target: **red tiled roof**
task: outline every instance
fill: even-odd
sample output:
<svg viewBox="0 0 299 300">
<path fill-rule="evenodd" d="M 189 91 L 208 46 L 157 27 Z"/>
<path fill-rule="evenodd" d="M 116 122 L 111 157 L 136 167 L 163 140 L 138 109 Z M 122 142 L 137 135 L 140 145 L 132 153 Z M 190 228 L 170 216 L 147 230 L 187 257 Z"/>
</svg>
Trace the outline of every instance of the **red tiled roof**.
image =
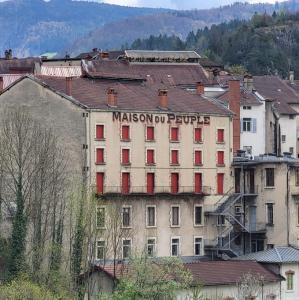
<svg viewBox="0 0 299 300">
<path fill-rule="evenodd" d="M 204 286 L 227 285 L 235 284 L 240 281 L 243 275 L 249 273 L 256 275 L 262 276 L 265 282 L 276 282 L 281 280 L 280 276 L 272 272 L 259 263 L 254 261 L 197 261 L 199 262 L 188 263 L 184 263 L 184 265 L 191 273 L 193 277 L 194 282 L 203 284 Z M 116 265 L 115 274 L 117 279 L 119 279 L 129 271 L 128 265 L 121 263 Z M 110 277 L 114 278 L 114 268 L 113 264 L 108 264 L 103 266 L 99 265 L 95 266 L 95 270 L 103 271 L 109 275 Z"/>
<path fill-rule="evenodd" d="M 125 61 L 83 61 L 82 64 L 84 71 L 91 76 L 104 78 L 106 77 L 117 78 L 148 79 L 153 83 L 163 83 L 169 85 L 193 85 L 200 81 L 205 84 L 209 84 L 210 83 L 202 67 L 198 64 L 166 64 L 144 63 L 136 64 Z"/>
<path fill-rule="evenodd" d="M 299 114 L 288 104 L 299 104 L 299 94 L 286 83 L 277 76 L 253 76 L 253 83 L 254 87 L 260 95 L 262 95 L 265 99 L 269 99 L 274 101 L 275 107 L 280 114 Z"/>
<path fill-rule="evenodd" d="M 161 85 L 156 85 L 142 84 L 134 82 L 128 83 L 122 83 L 114 81 L 104 80 L 94 80 L 87 78 L 74 78 L 72 81 L 72 97 L 79 102 L 89 108 L 100 109 L 106 110 L 110 109 L 107 105 L 107 97 L 106 93 L 109 88 L 113 88 L 117 93 L 118 109 L 141 111 L 161 111 L 158 107 L 158 91 Z M 197 113 L 213 115 L 228 115 L 232 113 L 223 106 L 206 98 L 197 95 L 191 94 L 179 88 L 172 87 L 168 87 L 168 95 L 169 111 L 176 112 Z M 61 93 L 66 93 L 66 82 L 65 78 L 37 76 L 40 80 L 53 89 Z"/>
<path fill-rule="evenodd" d="M 236 265 L 235 261 L 210 261 L 206 262 L 200 262 L 196 263 L 184 264 L 187 269 L 192 273 L 194 280 L 199 282 L 206 286 L 236 284 L 244 274 L 250 273 L 254 274 L 258 274 L 263 277 L 265 282 L 275 282 L 280 280 L 279 276 L 273 273 L 260 264 L 256 262 L 252 261 L 239 261 Z"/>
<path fill-rule="evenodd" d="M 262 102 L 258 100 L 258 99 L 253 93 L 243 89 L 241 89 L 241 102 L 240 100 L 241 105 L 261 105 L 262 103 Z M 228 101 L 228 96 L 229 92 L 227 91 L 226 91 L 218 97 L 217 98 L 227 103 Z"/>
</svg>

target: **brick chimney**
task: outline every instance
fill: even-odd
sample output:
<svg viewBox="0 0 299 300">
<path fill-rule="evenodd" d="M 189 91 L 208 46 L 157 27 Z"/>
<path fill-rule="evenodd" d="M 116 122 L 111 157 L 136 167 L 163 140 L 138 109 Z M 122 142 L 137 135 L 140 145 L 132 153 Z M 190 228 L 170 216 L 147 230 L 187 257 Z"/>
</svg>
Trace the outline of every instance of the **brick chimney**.
<svg viewBox="0 0 299 300">
<path fill-rule="evenodd" d="M 68 96 L 72 96 L 72 82 L 73 78 L 71 77 L 66 77 L 66 93 Z"/>
<path fill-rule="evenodd" d="M 2 76 L 0 76 L 0 94 L 4 89 L 4 80 Z"/>
<path fill-rule="evenodd" d="M 204 95 L 204 86 L 202 82 L 197 82 L 196 87 L 196 93 L 199 95 Z"/>
<path fill-rule="evenodd" d="M 111 107 L 117 107 L 117 92 L 112 88 L 108 88 L 107 93 L 107 105 Z"/>
<path fill-rule="evenodd" d="M 104 51 L 100 53 L 100 56 L 101 58 L 106 60 L 109 59 L 109 52 L 105 51 Z"/>
<path fill-rule="evenodd" d="M 162 109 L 166 109 L 164 110 L 168 109 L 168 90 L 166 89 L 159 89 L 158 93 L 159 99 L 159 107 Z"/>
<path fill-rule="evenodd" d="M 229 91 L 228 95 L 229 103 L 229 109 L 234 113 L 233 120 L 233 154 L 235 155 L 240 148 L 240 102 L 241 98 L 240 85 L 240 81 L 238 80 L 229 80 Z"/>
</svg>

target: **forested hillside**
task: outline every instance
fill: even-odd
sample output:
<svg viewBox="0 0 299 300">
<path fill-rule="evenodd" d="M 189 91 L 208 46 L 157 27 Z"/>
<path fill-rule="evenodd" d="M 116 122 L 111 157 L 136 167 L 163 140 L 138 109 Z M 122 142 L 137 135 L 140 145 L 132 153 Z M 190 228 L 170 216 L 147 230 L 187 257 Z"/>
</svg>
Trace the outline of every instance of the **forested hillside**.
<svg viewBox="0 0 299 300">
<path fill-rule="evenodd" d="M 238 20 L 211 26 L 210 29 L 206 27 L 195 32 L 191 31 L 188 35 L 185 41 L 175 36 L 152 36 L 147 39 L 138 39 L 132 44 L 131 48 L 136 49 L 157 49 L 164 50 L 168 49 L 181 50 L 197 50 L 200 54 L 205 55 L 211 59 L 228 66 L 237 65 L 243 65 L 247 70 L 253 74 L 279 74 L 285 77 L 292 68 L 299 75 L 299 14 L 279 13 L 274 12 L 272 16 L 265 14 L 260 15 L 255 14 L 250 21 L 238 21 Z"/>
</svg>

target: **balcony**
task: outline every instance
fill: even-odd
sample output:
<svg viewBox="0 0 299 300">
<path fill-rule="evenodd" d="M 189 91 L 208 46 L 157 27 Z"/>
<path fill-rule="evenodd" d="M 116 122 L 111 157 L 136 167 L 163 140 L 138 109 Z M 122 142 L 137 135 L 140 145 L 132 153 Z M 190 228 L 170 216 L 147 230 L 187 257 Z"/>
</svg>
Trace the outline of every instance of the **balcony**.
<svg viewBox="0 0 299 300">
<path fill-rule="evenodd" d="M 202 186 L 202 188 L 197 192 L 195 192 L 195 187 L 193 186 L 179 186 L 178 192 L 176 193 L 172 193 L 171 190 L 171 186 L 156 186 L 152 189 L 150 189 L 150 190 L 154 192 L 149 192 L 149 189 L 146 186 L 130 186 L 129 188 L 129 192 L 127 193 L 123 192 L 123 190 L 121 186 L 104 186 L 103 193 L 98 193 L 97 196 L 104 195 L 114 194 L 115 195 L 144 195 L 148 196 L 161 195 L 165 194 L 166 195 L 194 195 L 203 196 L 210 195 L 211 193 L 211 187 L 206 186 Z"/>
</svg>

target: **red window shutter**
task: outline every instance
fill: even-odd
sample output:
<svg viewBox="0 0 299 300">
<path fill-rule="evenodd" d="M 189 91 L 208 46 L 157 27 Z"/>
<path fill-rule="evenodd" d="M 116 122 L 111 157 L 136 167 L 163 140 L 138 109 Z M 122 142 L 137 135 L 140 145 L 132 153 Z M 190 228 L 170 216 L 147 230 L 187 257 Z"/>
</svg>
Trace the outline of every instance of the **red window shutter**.
<svg viewBox="0 0 299 300">
<path fill-rule="evenodd" d="M 96 182 L 97 190 L 97 194 L 103 194 L 104 182 L 104 173 L 99 173 L 99 171 L 96 175 Z"/>
<path fill-rule="evenodd" d="M 178 138 L 179 132 L 179 128 L 175 127 L 172 127 L 171 130 L 171 141 L 178 141 L 179 137 Z"/>
<path fill-rule="evenodd" d="M 153 164 L 155 163 L 154 156 L 154 150 L 152 149 L 148 149 L 147 152 L 147 164 Z"/>
<path fill-rule="evenodd" d="M 217 142 L 222 143 L 224 142 L 224 129 L 218 129 L 217 132 Z"/>
<path fill-rule="evenodd" d="M 96 125 L 96 139 L 104 139 L 104 125 Z"/>
<path fill-rule="evenodd" d="M 217 176 L 217 194 L 223 194 L 224 192 L 224 174 L 222 173 L 218 173 Z"/>
<path fill-rule="evenodd" d="M 146 139 L 149 141 L 155 140 L 154 139 L 154 127 L 150 126 L 148 126 L 147 129 L 147 135 Z"/>
<path fill-rule="evenodd" d="M 202 191 L 202 174 L 200 173 L 195 173 L 194 184 L 195 182 L 195 193 L 201 193 Z"/>
<path fill-rule="evenodd" d="M 130 173 L 122 173 L 122 193 L 124 194 L 128 194 L 130 190 Z"/>
<path fill-rule="evenodd" d="M 171 173 L 171 193 L 178 193 L 179 187 L 179 174 L 177 173 Z"/>
<path fill-rule="evenodd" d="M 195 150 L 195 155 L 194 153 L 195 157 L 195 165 L 201 165 L 202 163 L 202 151 L 198 150 Z"/>
<path fill-rule="evenodd" d="M 224 151 L 217 151 L 217 164 L 220 165 L 224 165 Z"/>
<path fill-rule="evenodd" d="M 123 125 L 122 128 L 122 140 L 129 140 L 130 138 L 129 129 L 129 125 Z"/>
<path fill-rule="evenodd" d="M 202 128 L 195 128 L 194 134 L 194 138 L 195 142 L 201 142 L 202 140 Z"/>
<path fill-rule="evenodd" d="M 147 173 L 147 192 L 148 194 L 152 194 L 154 193 L 155 177 L 154 173 Z"/>
<path fill-rule="evenodd" d="M 96 151 L 96 163 L 99 164 L 104 163 L 104 149 L 102 148 L 97 148 Z"/>
<path fill-rule="evenodd" d="M 122 164 L 129 164 L 130 162 L 130 150 L 128 149 L 122 149 Z"/>
<path fill-rule="evenodd" d="M 178 154 L 178 150 L 171 150 L 171 164 L 179 164 Z"/>
</svg>

